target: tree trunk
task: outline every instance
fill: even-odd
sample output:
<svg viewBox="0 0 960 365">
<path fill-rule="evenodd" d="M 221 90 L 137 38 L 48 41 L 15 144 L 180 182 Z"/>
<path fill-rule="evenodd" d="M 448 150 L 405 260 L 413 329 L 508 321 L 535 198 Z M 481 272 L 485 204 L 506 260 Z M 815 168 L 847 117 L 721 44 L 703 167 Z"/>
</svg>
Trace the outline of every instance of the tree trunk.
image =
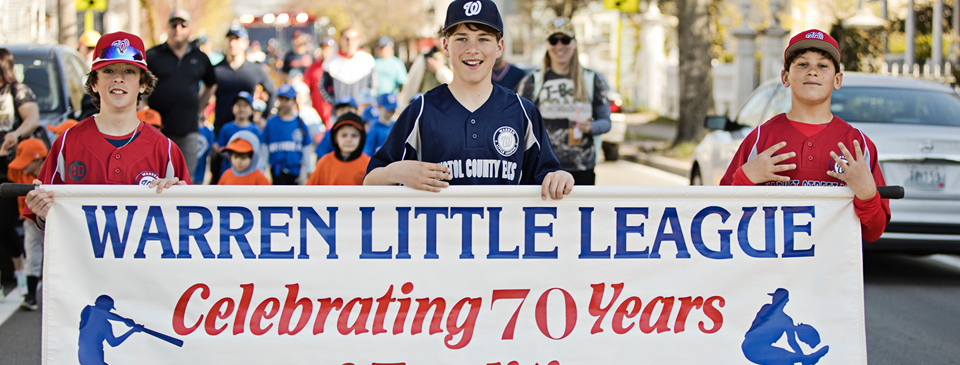
<svg viewBox="0 0 960 365">
<path fill-rule="evenodd" d="M 66 45 L 73 49 L 77 49 L 78 45 L 78 36 L 77 13 L 74 0 L 60 0 L 58 3 L 58 20 L 59 24 L 58 35 L 58 40 L 60 44 Z"/>
<path fill-rule="evenodd" d="M 703 126 L 704 117 L 714 111 L 711 43 L 710 12 L 711 0 L 677 0 L 678 11 L 679 85 L 679 117 L 677 134 L 674 141 L 674 145 L 686 142 L 699 142 L 705 134 L 706 130 Z"/>
</svg>

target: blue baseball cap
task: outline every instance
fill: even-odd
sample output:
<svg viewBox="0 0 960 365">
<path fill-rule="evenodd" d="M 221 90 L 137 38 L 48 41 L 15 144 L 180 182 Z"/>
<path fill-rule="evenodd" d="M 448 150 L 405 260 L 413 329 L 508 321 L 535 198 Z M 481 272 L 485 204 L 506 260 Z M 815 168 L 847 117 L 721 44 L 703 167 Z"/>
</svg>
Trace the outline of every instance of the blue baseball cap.
<svg viewBox="0 0 960 365">
<path fill-rule="evenodd" d="M 297 97 L 297 93 L 295 89 L 292 85 L 288 84 L 281 84 L 277 89 L 277 97 L 285 97 L 290 99 L 294 99 Z"/>
<path fill-rule="evenodd" d="M 247 101 L 251 106 L 252 108 L 253 104 L 253 97 L 250 93 L 245 91 L 241 91 L 233 100 L 233 101 L 235 105 L 236 101 L 242 99 Z"/>
<path fill-rule="evenodd" d="M 374 106 L 369 106 L 363 111 L 362 118 L 364 121 L 373 123 L 379 121 L 380 112 L 378 108 Z"/>
<path fill-rule="evenodd" d="M 344 105 L 348 105 L 357 108 L 358 106 L 355 100 L 352 96 L 348 95 L 347 95 L 340 97 L 336 102 L 333 108 L 336 108 Z"/>
<path fill-rule="evenodd" d="M 386 111 L 394 111 L 397 107 L 397 95 L 392 93 L 386 93 L 380 94 L 377 98 L 377 102 L 379 106 L 383 107 Z"/>
<path fill-rule="evenodd" d="M 491 0 L 454 0 L 448 7 L 442 33 L 462 23 L 472 22 L 488 25 L 503 33 L 503 24 L 501 16 L 495 3 Z"/>
<path fill-rule="evenodd" d="M 230 27 L 225 36 L 235 35 L 239 38 L 249 40 L 249 36 L 247 30 L 242 25 L 236 24 Z"/>
</svg>

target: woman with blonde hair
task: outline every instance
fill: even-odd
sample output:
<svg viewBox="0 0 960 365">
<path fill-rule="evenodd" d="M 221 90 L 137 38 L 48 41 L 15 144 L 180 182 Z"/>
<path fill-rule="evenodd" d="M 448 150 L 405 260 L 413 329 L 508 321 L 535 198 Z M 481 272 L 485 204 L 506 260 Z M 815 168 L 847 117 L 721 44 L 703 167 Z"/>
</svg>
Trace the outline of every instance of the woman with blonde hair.
<svg viewBox="0 0 960 365">
<path fill-rule="evenodd" d="M 608 87 L 603 75 L 582 67 L 578 58 L 577 42 L 573 26 L 568 18 L 559 18 L 550 23 L 547 33 L 547 50 L 541 67 L 525 77 L 518 86 L 518 93 L 523 97 L 534 102 L 542 114 L 552 147 L 560 162 L 562 169 L 574 175 L 576 185 L 594 185 L 598 138 L 593 137 L 609 131 L 611 126 L 609 104 L 606 98 Z"/>
</svg>

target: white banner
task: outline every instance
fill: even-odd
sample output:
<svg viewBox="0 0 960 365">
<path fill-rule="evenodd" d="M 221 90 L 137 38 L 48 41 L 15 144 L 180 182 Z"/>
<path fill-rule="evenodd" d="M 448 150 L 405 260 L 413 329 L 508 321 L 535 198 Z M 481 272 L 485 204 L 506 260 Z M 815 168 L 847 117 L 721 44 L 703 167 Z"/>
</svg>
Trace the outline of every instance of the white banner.
<svg viewBox="0 0 960 365">
<path fill-rule="evenodd" d="M 158 194 L 140 186 L 44 186 L 57 194 L 48 219 L 43 294 L 43 364 L 411 364 L 499 364 L 503 365 L 652 364 L 866 364 L 860 229 L 848 189 L 805 187 L 580 187 L 561 201 L 540 201 L 540 187 L 451 187 L 436 195 L 401 187 L 298 187 L 178 186 Z"/>
</svg>

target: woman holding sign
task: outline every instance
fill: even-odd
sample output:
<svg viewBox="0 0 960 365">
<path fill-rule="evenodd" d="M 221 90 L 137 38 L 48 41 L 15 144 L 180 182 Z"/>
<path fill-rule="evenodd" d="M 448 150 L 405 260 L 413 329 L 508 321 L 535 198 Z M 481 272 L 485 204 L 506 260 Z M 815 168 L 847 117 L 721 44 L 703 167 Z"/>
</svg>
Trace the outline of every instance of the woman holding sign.
<svg viewBox="0 0 960 365">
<path fill-rule="evenodd" d="M 547 50 L 541 67 L 525 77 L 518 86 L 518 94 L 536 104 L 541 112 L 551 144 L 563 170 L 570 172 L 574 177 L 576 185 L 595 185 L 594 168 L 597 162 L 597 151 L 600 143 L 599 136 L 611 129 L 609 105 L 606 96 L 608 86 L 602 75 L 582 67 L 578 59 L 577 42 L 573 25 L 568 18 L 559 18 L 551 22 L 547 34 Z"/>
</svg>

